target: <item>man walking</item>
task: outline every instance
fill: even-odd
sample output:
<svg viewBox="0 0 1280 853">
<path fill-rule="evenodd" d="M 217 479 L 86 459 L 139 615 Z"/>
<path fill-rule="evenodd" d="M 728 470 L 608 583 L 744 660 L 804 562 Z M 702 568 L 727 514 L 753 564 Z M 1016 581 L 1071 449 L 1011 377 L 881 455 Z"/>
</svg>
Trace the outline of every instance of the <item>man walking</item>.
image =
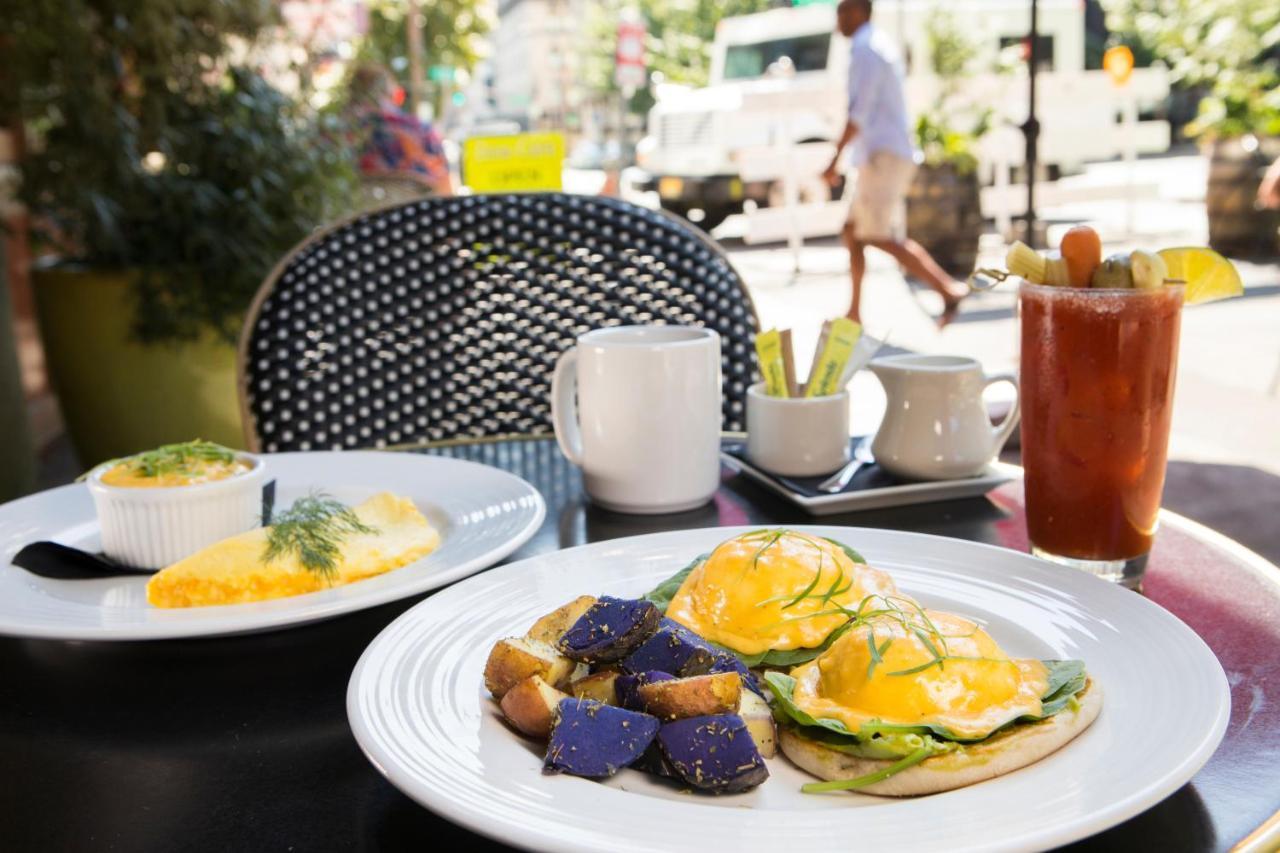
<svg viewBox="0 0 1280 853">
<path fill-rule="evenodd" d="M 865 272 L 864 247 L 871 246 L 892 255 L 908 273 L 922 280 L 942 296 L 945 307 L 937 322 L 941 328 L 952 320 L 967 289 L 948 275 L 921 245 L 906 237 L 901 215 L 915 169 L 914 148 L 910 139 L 903 87 L 903 68 L 895 44 L 871 23 L 872 0 L 842 0 L 837 7 L 837 30 L 851 39 L 847 120 L 833 159 L 823 176 L 833 185 L 838 179 L 838 164 L 845 147 L 852 143 L 852 162 L 858 171 L 854 198 L 843 234 L 851 259 L 852 297 L 848 317 L 860 323 L 861 286 Z"/>
</svg>

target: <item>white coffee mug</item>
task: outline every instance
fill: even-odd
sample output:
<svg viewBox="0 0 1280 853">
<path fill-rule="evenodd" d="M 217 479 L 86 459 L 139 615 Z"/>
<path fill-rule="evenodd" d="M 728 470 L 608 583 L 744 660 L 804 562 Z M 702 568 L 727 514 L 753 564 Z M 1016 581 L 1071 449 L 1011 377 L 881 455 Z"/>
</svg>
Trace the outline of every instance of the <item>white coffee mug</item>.
<svg viewBox="0 0 1280 853">
<path fill-rule="evenodd" d="M 551 392 L 552 418 L 558 443 L 567 458 L 582 469 L 586 491 L 594 501 L 607 508 L 623 512 L 649 514 L 685 511 L 708 502 L 719 484 L 719 443 L 722 412 L 720 342 L 718 333 L 704 328 L 668 326 L 620 326 L 588 332 L 561 356 L 554 373 Z"/>
</svg>

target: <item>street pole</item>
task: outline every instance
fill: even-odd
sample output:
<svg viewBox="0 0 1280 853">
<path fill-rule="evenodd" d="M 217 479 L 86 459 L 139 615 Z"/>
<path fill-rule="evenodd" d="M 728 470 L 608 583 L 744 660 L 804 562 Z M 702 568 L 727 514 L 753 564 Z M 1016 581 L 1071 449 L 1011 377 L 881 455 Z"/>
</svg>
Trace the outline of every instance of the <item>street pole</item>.
<svg viewBox="0 0 1280 853">
<path fill-rule="evenodd" d="M 1031 0 L 1029 59 L 1029 108 L 1028 117 L 1022 128 L 1026 139 L 1026 152 L 1025 159 L 1027 194 L 1027 207 L 1024 215 L 1025 229 L 1024 239 L 1029 245 L 1036 246 L 1038 242 L 1036 234 L 1035 186 L 1037 167 L 1037 142 L 1040 128 L 1036 112 L 1036 85 L 1039 56 L 1038 33 L 1038 0 Z"/>
</svg>

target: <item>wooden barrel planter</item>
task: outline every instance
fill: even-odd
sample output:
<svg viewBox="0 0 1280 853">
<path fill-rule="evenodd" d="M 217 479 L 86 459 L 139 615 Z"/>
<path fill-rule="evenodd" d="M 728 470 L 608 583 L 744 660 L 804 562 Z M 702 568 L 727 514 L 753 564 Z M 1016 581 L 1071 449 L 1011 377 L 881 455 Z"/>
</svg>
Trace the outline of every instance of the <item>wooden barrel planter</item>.
<svg viewBox="0 0 1280 853">
<path fill-rule="evenodd" d="M 1259 209 L 1256 205 L 1256 195 L 1262 177 L 1272 159 L 1280 155 L 1280 139 L 1261 139 L 1257 145 L 1246 145 L 1243 139 L 1225 139 L 1215 141 L 1212 147 L 1206 199 L 1210 246 L 1223 254 L 1239 257 L 1272 257 L 1279 248 L 1280 211 Z"/>
<path fill-rule="evenodd" d="M 918 168 L 907 196 L 907 234 L 925 248 L 941 266 L 953 274 L 961 277 L 969 275 L 975 267 L 980 239 L 984 229 L 984 221 L 981 211 L 978 179 L 975 171 L 960 173 L 951 164 L 933 165 L 924 164 Z"/>
</svg>

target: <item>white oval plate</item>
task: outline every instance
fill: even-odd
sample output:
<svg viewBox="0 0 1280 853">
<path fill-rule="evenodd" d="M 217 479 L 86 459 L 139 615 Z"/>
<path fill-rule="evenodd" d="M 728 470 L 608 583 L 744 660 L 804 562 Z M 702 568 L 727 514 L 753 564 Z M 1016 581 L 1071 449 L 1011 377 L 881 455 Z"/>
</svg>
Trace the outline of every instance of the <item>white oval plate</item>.
<svg viewBox="0 0 1280 853">
<path fill-rule="evenodd" d="M 370 644 L 355 669 L 348 690 L 348 715 L 357 741 L 376 768 L 410 797 L 451 821 L 520 848 L 582 851 L 679 850 L 777 853 L 788 850 L 1024 850 L 1057 846 L 1101 831 L 1155 804 L 1189 780 L 1215 750 L 1225 731 L 1230 704 L 1227 680 L 1215 656 L 1200 638 L 1170 613 L 1134 593 L 1010 550 L 935 536 L 859 528 L 798 527 L 849 543 L 926 605 L 975 616 L 1013 656 L 1083 659 L 1105 690 L 1104 708 L 1094 725 L 1060 751 L 1025 769 L 967 788 L 921 798 L 893 800 L 858 794 L 804 795 L 798 788 L 811 778 L 780 757 L 769 762 L 771 778 L 751 793 L 718 797 L 693 794 L 629 769 L 605 783 L 541 774 L 542 749 L 508 730 L 482 685 L 482 668 L 496 639 L 523 633 L 536 617 L 582 593 L 637 596 L 742 528 L 691 530 L 608 541 L 520 561 L 442 591 L 397 618 Z"/>
<path fill-rule="evenodd" d="M 93 552 L 99 546 L 99 530 L 91 498 L 85 484 L 64 486 L 0 506 L 0 634 L 73 640 L 142 640 L 249 633 L 322 620 L 437 588 L 489 567 L 514 551 L 530 538 L 542 522 L 546 507 L 540 494 L 523 479 L 494 468 L 460 460 L 416 454 L 366 451 L 266 454 L 268 478 L 276 481 L 276 507 L 280 510 L 311 490 L 320 490 L 350 505 L 385 490 L 411 498 L 442 535 L 441 545 L 428 556 L 389 573 L 341 587 L 266 602 L 183 609 L 158 609 L 145 601 L 146 575 L 68 581 L 42 578 L 12 565 L 10 560 L 25 544 L 47 539 Z"/>
</svg>

